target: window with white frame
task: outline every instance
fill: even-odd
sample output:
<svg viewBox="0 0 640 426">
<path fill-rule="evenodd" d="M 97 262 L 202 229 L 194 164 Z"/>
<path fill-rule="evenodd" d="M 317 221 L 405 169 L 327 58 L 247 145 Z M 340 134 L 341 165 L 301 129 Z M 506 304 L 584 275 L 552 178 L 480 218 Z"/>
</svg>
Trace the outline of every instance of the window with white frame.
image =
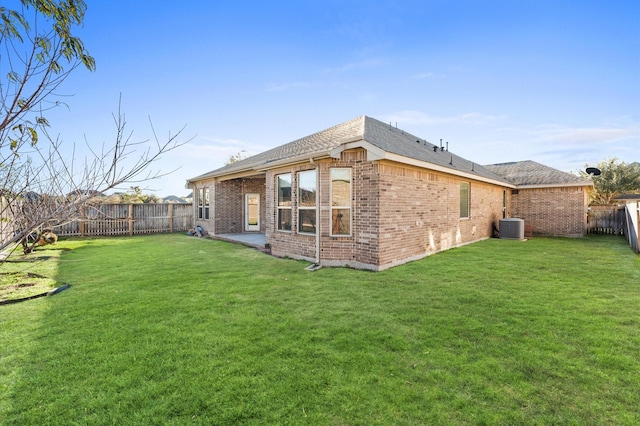
<svg viewBox="0 0 640 426">
<path fill-rule="evenodd" d="M 298 232 L 316 234 L 316 227 L 317 211 L 316 207 L 317 199 L 317 174 L 316 170 L 298 172 L 298 201 L 297 205 L 298 211 Z"/>
<path fill-rule="evenodd" d="M 197 199 L 198 219 L 209 219 L 209 209 L 210 205 L 209 194 L 209 188 L 199 188 L 197 192 Z"/>
<path fill-rule="evenodd" d="M 352 177 L 350 168 L 330 168 L 331 190 L 331 236 L 347 236 L 351 234 L 351 207 Z"/>
<path fill-rule="evenodd" d="M 470 184 L 467 182 L 460 182 L 460 218 L 470 218 Z"/>
<path fill-rule="evenodd" d="M 277 229 L 281 231 L 291 231 L 292 214 L 291 210 L 292 200 L 291 196 L 292 182 L 292 174 L 282 174 L 277 176 Z"/>
</svg>

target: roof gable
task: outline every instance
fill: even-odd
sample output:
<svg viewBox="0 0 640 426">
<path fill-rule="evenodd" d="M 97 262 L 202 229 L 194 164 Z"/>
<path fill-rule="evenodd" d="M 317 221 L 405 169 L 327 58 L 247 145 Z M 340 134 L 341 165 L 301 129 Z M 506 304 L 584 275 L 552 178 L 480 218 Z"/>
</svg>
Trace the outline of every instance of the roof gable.
<svg viewBox="0 0 640 426">
<path fill-rule="evenodd" d="M 468 177 L 484 178 L 510 185 L 504 178 L 476 163 L 469 161 L 425 140 L 368 116 L 361 116 L 356 118 L 247 158 L 191 179 L 193 181 L 251 171 L 263 170 L 285 164 L 322 156 L 329 156 L 333 150 L 347 143 L 361 141 L 366 142 L 385 152 L 396 155 L 399 161 L 409 159 L 438 166 L 442 170 L 455 174 L 463 174 Z"/>
<path fill-rule="evenodd" d="M 269 167 L 269 165 L 300 158 L 311 158 L 320 155 L 325 155 L 333 149 L 346 141 L 362 139 L 364 131 L 364 115 L 351 120 L 263 152 L 228 165 L 192 179 L 192 181 L 208 177 L 220 176 L 252 169 L 255 170 Z"/>
</svg>

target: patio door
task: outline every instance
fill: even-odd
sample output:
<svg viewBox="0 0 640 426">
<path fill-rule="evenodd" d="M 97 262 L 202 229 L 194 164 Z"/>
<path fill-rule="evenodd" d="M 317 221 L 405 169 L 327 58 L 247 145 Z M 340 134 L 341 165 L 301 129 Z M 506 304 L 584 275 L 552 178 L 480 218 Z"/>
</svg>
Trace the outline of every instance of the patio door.
<svg viewBox="0 0 640 426">
<path fill-rule="evenodd" d="M 246 194 L 245 199 L 245 231 L 260 231 L 260 194 Z"/>
</svg>

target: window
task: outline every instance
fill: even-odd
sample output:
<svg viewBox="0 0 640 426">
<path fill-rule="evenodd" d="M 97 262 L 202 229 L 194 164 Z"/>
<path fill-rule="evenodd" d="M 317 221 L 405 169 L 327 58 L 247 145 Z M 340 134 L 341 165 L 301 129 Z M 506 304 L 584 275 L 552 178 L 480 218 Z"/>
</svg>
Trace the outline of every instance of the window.
<svg viewBox="0 0 640 426">
<path fill-rule="evenodd" d="M 291 174 L 283 174 L 277 176 L 277 208 L 278 214 L 277 221 L 277 229 L 283 231 L 291 231 L 291 219 L 292 215 L 291 210 Z"/>
<path fill-rule="evenodd" d="M 209 213 L 210 209 L 210 201 L 209 188 L 205 188 L 204 191 L 204 219 L 209 219 L 210 217 Z"/>
<path fill-rule="evenodd" d="M 197 197 L 198 219 L 209 219 L 209 208 L 210 204 L 209 195 L 209 188 L 200 188 L 197 192 Z"/>
<path fill-rule="evenodd" d="M 316 205 L 317 183 L 317 174 L 315 170 L 298 172 L 298 232 L 316 234 Z"/>
<path fill-rule="evenodd" d="M 331 185 L 331 214 L 332 220 L 331 235 L 338 236 L 350 235 L 351 215 L 351 169 L 347 168 L 332 168 L 330 171 Z"/>
<path fill-rule="evenodd" d="M 460 218 L 469 218 L 470 208 L 470 186 L 468 182 L 460 182 Z"/>
</svg>

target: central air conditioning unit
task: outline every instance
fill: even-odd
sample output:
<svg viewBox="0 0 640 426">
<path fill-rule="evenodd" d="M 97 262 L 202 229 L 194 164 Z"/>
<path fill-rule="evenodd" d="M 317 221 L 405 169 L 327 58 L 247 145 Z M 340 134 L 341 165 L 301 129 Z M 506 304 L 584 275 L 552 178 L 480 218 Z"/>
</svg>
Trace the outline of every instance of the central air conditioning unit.
<svg viewBox="0 0 640 426">
<path fill-rule="evenodd" d="M 500 219 L 499 224 L 499 232 L 500 238 L 507 239 L 524 240 L 524 220 L 517 218 L 506 218 L 504 219 Z"/>
</svg>

